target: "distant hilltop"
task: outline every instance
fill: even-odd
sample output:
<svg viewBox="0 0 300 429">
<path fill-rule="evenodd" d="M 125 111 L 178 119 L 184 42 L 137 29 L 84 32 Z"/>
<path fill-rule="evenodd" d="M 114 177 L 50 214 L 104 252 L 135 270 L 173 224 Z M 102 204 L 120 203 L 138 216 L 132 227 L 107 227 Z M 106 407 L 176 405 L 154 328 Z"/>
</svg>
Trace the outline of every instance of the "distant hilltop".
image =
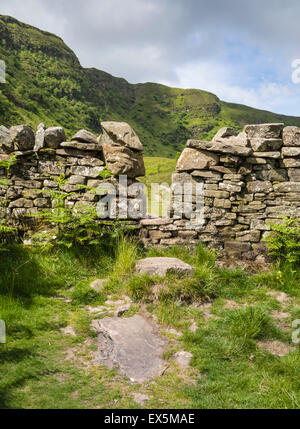
<svg viewBox="0 0 300 429">
<path fill-rule="evenodd" d="M 93 68 L 89 69 L 83 68 L 73 51 L 59 37 L 18 21 L 11 17 L 0 15 L 0 58 L 6 62 L 6 84 L 0 84 L 0 123 L 7 127 L 17 124 L 25 123 L 35 128 L 42 121 L 64 127 L 67 137 L 71 137 L 78 129 L 86 129 L 97 134 L 101 132 L 100 121 L 113 121 L 126 122 L 134 128 L 143 142 L 146 155 L 172 157 L 182 150 L 188 138 L 210 140 L 221 127 L 234 127 L 241 130 L 246 123 L 262 123 L 279 122 L 288 125 L 300 126 L 300 118 L 280 115 L 236 104 L 223 102 L 216 95 L 197 89 L 185 89 L 172 88 L 155 83 L 131 84 L 124 79 L 114 77 L 107 73 Z"/>
</svg>

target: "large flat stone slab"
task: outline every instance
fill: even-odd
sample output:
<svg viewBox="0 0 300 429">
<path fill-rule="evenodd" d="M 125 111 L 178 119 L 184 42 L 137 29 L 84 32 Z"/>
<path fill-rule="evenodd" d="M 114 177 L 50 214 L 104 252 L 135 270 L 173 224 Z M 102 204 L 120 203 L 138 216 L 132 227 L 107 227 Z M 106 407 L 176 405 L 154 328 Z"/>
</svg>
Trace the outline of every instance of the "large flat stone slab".
<svg viewBox="0 0 300 429">
<path fill-rule="evenodd" d="M 193 267 L 176 258 L 158 257 L 148 258 L 140 260 L 136 263 L 136 271 L 140 274 L 156 275 L 164 277 L 169 273 L 173 273 L 183 275 L 192 275 L 194 271 Z"/>
<path fill-rule="evenodd" d="M 98 349 L 95 355 L 94 362 L 103 365 L 110 369 L 117 368 L 133 382 L 143 383 L 148 380 L 161 375 L 166 368 L 166 364 L 162 358 L 165 342 L 159 335 L 158 328 L 143 317 L 139 315 L 135 315 L 129 318 L 107 317 L 100 320 L 93 321 L 93 325 L 98 333 Z"/>
</svg>

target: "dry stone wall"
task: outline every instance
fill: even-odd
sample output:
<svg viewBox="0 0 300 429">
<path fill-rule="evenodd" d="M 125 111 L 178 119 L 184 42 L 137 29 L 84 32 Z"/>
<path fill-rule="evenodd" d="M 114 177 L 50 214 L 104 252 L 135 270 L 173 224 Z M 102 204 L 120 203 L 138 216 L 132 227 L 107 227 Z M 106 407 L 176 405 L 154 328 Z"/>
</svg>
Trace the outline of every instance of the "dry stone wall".
<svg viewBox="0 0 300 429">
<path fill-rule="evenodd" d="M 263 240 L 270 229 L 269 222 L 279 222 L 282 215 L 300 217 L 300 127 L 286 127 L 282 124 L 262 124 L 258 125 L 247 125 L 241 133 L 231 128 L 222 128 L 211 142 L 189 140 L 178 161 L 173 177 L 173 191 L 169 218 L 154 218 L 145 215 L 141 221 L 134 219 L 140 230 L 140 237 L 146 246 L 194 245 L 201 241 L 232 257 L 255 258 L 266 250 Z M 8 188 L 0 185 L 0 203 L 8 199 L 7 207 L 0 208 L 0 216 L 7 216 L 11 224 L 23 225 L 28 215 L 35 214 L 38 210 L 51 207 L 52 203 L 49 192 L 56 189 L 58 185 L 54 179 L 63 173 L 67 180 L 61 191 L 71 194 L 66 198 L 66 206 L 76 208 L 82 205 L 96 205 L 102 197 L 90 190 L 109 182 L 117 188 L 114 218 L 120 213 L 125 195 L 137 207 L 141 201 L 137 199 L 139 189 L 131 190 L 131 185 L 139 183 L 136 178 L 145 174 L 142 144 L 133 129 L 126 123 L 106 122 L 102 124 L 103 133 L 98 137 L 85 130 L 80 130 L 68 142 L 64 130 L 60 127 L 47 128 L 41 123 L 35 133 L 30 127 L 23 125 L 10 128 L 0 127 L 0 160 L 6 160 L 12 155 L 16 155 L 17 163 L 11 169 Z M 194 222 L 186 210 L 184 218 L 178 215 L 178 208 L 185 208 L 182 197 L 174 191 L 177 185 L 189 184 L 193 188 L 202 183 L 204 192 L 203 223 Z M 188 200 L 192 205 L 190 209 L 195 210 L 196 192 L 192 192 Z M 125 188 L 119 185 L 119 175 L 127 176 Z M 111 172 L 111 177 L 102 176 L 103 170 Z M 5 169 L 0 170 L 0 178 L 5 177 Z M 132 217 L 127 210 L 127 218 Z"/>
<path fill-rule="evenodd" d="M 67 142 L 64 130 L 60 127 L 53 127 L 46 129 L 44 123 L 38 126 L 36 133 L 28 126 L 23 125 L 10 128 L 0 127 L 0 160 L 4 161 L 16 155 L 17 163 L 10 169 L 9 186 L 0 186 L 0 203 L 2 202 L 0 217 L 7 217 L 10 224 L 20 227 L 31 223 L 30 216 L 34 215 L 40 209 L 52 208 L 53 202 L 50 197 L 51 191 L 58 190 L 57 178 L 64 174 L 66 181 L 60 191 L 69 194 L 66 199 L 66 206 L 75 209 L 85 205 L 95 205 L 104 197 L 94 192 L 98 187 L 104 191 L 108 183 L 116 188 L 114 216 L 118 216 L 118 206 L 121 196 L 126 194 L 129 200 L 135 198 L 136 192 L 131 193 L 127 191 L 131 185 L 137 183 L 136 177 L 144 175 L 145 171 L 143 160 L 143 147 L 139 139 L 129 125 L 125 123 L 103 123 L 103 133 L 100 138 L 85 130 L 81 130 L 72 137 L 71 141 Z M 127 175 L 126 189 L 121 189 L 117 179 L 119 175 Z M 4 168 L 0 169 L 0 178 L 5 178 L 6 172 Z M 109 170 L 102 174 L 106 166 Z"/>
<path fill-rule="evenodd" d="M 204 183 L 204 208 L 203 212 L 204 224 L 197 227 L 190 219 L 179 219 L 176 215 L 178 204 L 184 206 L 181 196 L 173 195 L 172 214 L 169 219 L 146 219 L 141 221 L 143 239 L 146 244 L 167 245 L 195 244 L 202 241 L 231 257 L 254 258 L 267 250 L 263 240 L 270 229 L 269 223 L 281 222 L 281 215 L 300 217 L 300 127 L 285 127 L 281 124 L 246 125 L 242 133 L 230 128 L 222 128 L 211 142 L 189 140 L 177 163 L 176 171 L 173 175 L 173 185 L 190 183 L 193 187 L 198 183 Z M 196 195 L 192 194 L 192 202 L 195 203 Z"/>
</svg>

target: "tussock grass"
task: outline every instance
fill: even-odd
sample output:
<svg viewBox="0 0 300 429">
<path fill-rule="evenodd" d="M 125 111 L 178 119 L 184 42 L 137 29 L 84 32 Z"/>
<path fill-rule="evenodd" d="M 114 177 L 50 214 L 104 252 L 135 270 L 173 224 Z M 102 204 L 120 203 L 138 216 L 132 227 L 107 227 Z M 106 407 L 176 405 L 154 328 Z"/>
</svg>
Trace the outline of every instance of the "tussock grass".
<svg viewBox="0 0 300 429">
<path fill-rule="evenodd" d="M 115 260 L 109 282 L 104 291 L 109 291 L 114 292 L 119 289 L 122 284 L 133 272 L 136 260 L 138 259 L 138 245 L 133 239 L 123 236 L 121 236 L 118 242 L 117 247 L 115 253 Z"/>
<path fill-rule="evenodd" d="M 233 335 L 247 339 L 253 339 L 260 338 L 266 335 L 273 327 L 273 325 L 270 318 L 265 311 L 257 307 L 245 307 L 229 313 L 225 319 L 225 323 L 229 324 L 229 330 Z"/>
</svg>

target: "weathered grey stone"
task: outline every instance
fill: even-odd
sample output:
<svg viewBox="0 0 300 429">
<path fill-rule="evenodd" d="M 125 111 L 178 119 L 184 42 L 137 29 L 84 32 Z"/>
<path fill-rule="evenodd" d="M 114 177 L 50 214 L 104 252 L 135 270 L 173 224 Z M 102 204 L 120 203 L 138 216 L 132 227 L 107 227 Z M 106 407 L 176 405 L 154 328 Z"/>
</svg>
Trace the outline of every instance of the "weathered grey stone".
<svg viewBox="0 0 300 429">
<path fill-rule="evenodd" d="M 223 182 L 219 184 L 219 189 L 225 191 L 231 192 L 234 193 L 240 193 L 242 188 L 238 185 L 233 183 L 225 183 Z"/>
<path fill-rule="evenodd" d="M 300 158 L 286 158 L 282 160 L 282 162 L 283 166 L 287 168 L 299 168 L 300 166 Z"/>
<path fill-rule="evenodd" d="M 23 180 L 15 178 L 14 177 L 15 183 L 14 181 L 14 185 L 18 187 L 31 188 L 42 188 L 43 182 L 35 180 Z"/>
<path fill-rule="evenodd" d="M 10 208 L 31 208 L 33 207 L 33 203 L 32 200 L 23 198 L 20 198 L 20 199 L 10 202 L 9 207 Z"/>
<path fill-rule="evenodd" d="M 134 151 L 128 147 L 124 146 L 118 146 L 108 142 L 105 140 L 101 140 L 105 161 L 108 168 L 114 176 L 122 175 L 126 175 L 130 178 L 140 177 L 145 175 L 145 168 L 143 158 L 143 151 Z"/>
<path fill-rule="evenodd" d="M 205 142 L 197 140 L 188 140 L 187 144 L 187 148 L 189 148 L 204 151 L 215 152 L 219 153 L 224 154 L 236 155 L 244 157 L 248 156 L 252 153 L 252 149 L 242 146 L 235 144 L 228 143 L 224 142 Z"/>
<path fill-rule="evenodd" d="M 131 128 L 129 124 L 122 122 L 102 122 L 101 125 L 103 130 L 103 134 L 101 137 L 101 144 L 124 146 L 135 151 L 143 152 L 143 146 L 139 138 L 132 128 Z"/>
<path fill-rule="evenodd" d="M 211 165 L 210 170 L 226 174 L 234 174 L 236 173 L 236 169 L 235 168 L 231 168 L 217 165 L 218 166 L 212 166 Z"/>
<path fill-rule="evenodd" d="M 218 173 L 215 173 L 211 171 L 195 170 L 191 172 L 191 175 L 194 176 L 203 178 L 208 179 L 220 180 L 222 179 L 222 175 Z"/>
<path fill-rule="evenodd" d="M 61 127 L 51 127 L 47 129 L 46 129 L 44 137 L 45 141 L 45 147 L 55 149 L 57 149 L 62 142 L 66 141 L 66 137 L 64 129 Z"/>
<path fill-rule="evenodd" d="M 227 255 L 231 257 L 235 257 L 239 258 L 245 253 L 250 251 L 251 250 L 251 246 L 250 244 L 246 242 L 234 241 L 226 241 L 225 244 L 225 251 Z"/>
<path fill-rule="evenodd" d="M 188 240 L 191 239 L 197 239 L 198 234 L 197 233 L 196 231 L 182 230 L 184 231 L 178 231 L 178 237 L 181 238 Z"/>
<path fill-rule="evenodd" d="M 224 174 L 223 178 L 224 180 L 228 180 L 236 182 L 240 182 L 243 178 L 243 176 L 239 174 Z"/>
<path fill-rule="evenodd" d="M 252 156 L 252 157 L 247 158 L 247 162 L 252 165 L 264 165 L 268 162 L 267 161 L 265 158 L 255 157 Z"/>
<path fill-rule="evenodd" d="M 174 220 L 169 218 L 154 218 L 152 219 L 145 219 L 141 220 L 140 224 L 143 226 L 159 226 L 172 224 Z"/>
<path fill-rule="evenodd" d="M 86 178 L 82 176 L 78 175 L 74 175 L 69 178 L 67 183 L 70 185 L 85 185 L 86 183 Z"/>
<path fill-rule="evenodd" d="M 225 137 L 220 137 L 215 136 L 213 140 L 213 142 L 217 142 L 219 143 L 237 146 L 245 147 L 249 147 L 249 141 L 247 136 L 245 132 L 238 133 L 236 129 L 234 134 L 230 136 L 228 135 Z M 227 128 L 223 129 L 226 130 L 226 129 Z"/>
<path fill-rule="evenodd" d="M 8 130 L 5 126 L 1 125 L 0 128 L 0 151 L 11 152 L 14 150 L 13 143 L 10 137 L 10 135 L 9 128 Z"/>
<path fill-rule="evenodd" d="M 281 153 L 279 152 L 254 152 L 253 155 L 253 157 L 257 159 L 258 158 L 266 158 L 277 159 L 281 157 Z"/>
<path fill-rule="evenodd" d="M 300 147 L 300 128 L 295 126 L 287 126 L 289 127 L 285 127 L 283 131 L 283 142 L 284 146 L 295 147 Z"/>
<path fill-rule="evenodd" d="M 153 240 L 158 240 L 167 238 L 171 238 L 172 236 L 173 235 L 169 232 L 165 232 L 158 230 L 153 230 L 149 231 L 149 237 Z"/>
<path fill-rule="evenodd" d="M 43 198 L 45 193 L 43 193 L 43 191 L 39 189 L 24 189 L 22 193 L 23 197 L 27 199 L 30 199 Z M 9 189 L 10 192 L 17 191 L 14 189 Z M 12 196 L 8 198 L 15 198 L 15 196 Z M 19 194 L 15 195 L 18 196 Z"/>
<path fill-rule="evenodd" d="M 246 231 L 238 232 L 236 235 L 236 239 L 237 241 L 248 242 L 258 242 L 260 241 L 261 231 L 253 230 L 249 230 L 251 231 Z"/>
<path fill-rule="evenodd" d="M 204 192 L 204 196 L 206 197 L 210 197 L 222 199 L 226 199 L 229 198 L 230 194 L 228 191 L 221 191 L 205 190 Z"/>
<path fill-rule="evenodd" d="M 269 217 L 280 218 L 282 217 L 282 215 L 288 216 L 292 216 L 294 217 L 298 215 L 299 213 L 299 208 L 291 206 L 283 205 L 279 205 L 272 207 L 268 207 L 265 212 Z"/>
<path fill-rule="evenodd" d="M 253 181 L 247 183 L 247 188 L 248 192 L 253 193 L 261 193 L 261 192 L 265 193 L 269 193 L 273 191 L 273 187 L 270 181 Z"/>
<path fill-rule="evenodd" d="M 178 237 L 174 237 L 174 238 L 167 239 L 163 239 L 160 241 L 160 245 L 163 246 L 178 246 L 185 245 L 187 244 L 185 240 L 182 238 Z M 189 240 L 188 245 L 192 245 L 190 246 L 197 244 L 197 241 L 195 240 Z"/>
<path fill-rule="evenodd" d="M 45 180 L 43 184 L 44 187 L 47 188 L 58 188 L 58 183 L 54 181 L 50 180 Z"/>
<path fill-rule="evenodd" d="M 241 159 L 237 156 L 229 155 L 225 156 L 221 156 L 220 158 L 220 162 L 226 164 L 231 165 L 237 165 L 241 163 Z"/>
<path fill-rule="evenodd" d="M 79 131 L 70 139 L 73 141 L 75 141 L 85 143 L 92 143 L 90 144 L 98 145 L 97 137 L 92 133 L 86 130 L 83 129 Z"/>
<path fill-rule="evenodd" d="M 139 314 L 129 318 L 123 318 L 115 317 L 111 318 L 107 317 L 103 319 L 93 321 L 93 325 L 98 335 L 98 349 L 95 355 L 94 362 L 106 366 L 110 369 L 117 368 L 133 382 L 142 383 L 149 380 L 154 377 L 160 376 L 167 367 L 162 358 L 165 342 L 158 334 L 158 327 L 148 321 Z"/>
<path fill-rule="evenodd" d="M 75 193 L 79 191 L 80 189 L 79 185 L 71 185 L 67 184 L 63 186 L 62 189 L 63 192 L 70 193 L 74 192 Z M 74 198 L 75 199 L 77 200 L 78 198 L 79 197 L 75 195 Z"/>
<path fill-rule="evenodd" d="M 288 171 L 288 175 L 291 181 L 296 182 L 300 182 L 300 168 L 289 168 Z"/>
<path fill-rule="evenodd" d="M 228 209 L 230 209 L 232 205 L 230 201 L 231 200 L 225 199 L 221 199 L 215 198 L 214 203 L 214 207 Z"/>
<path fill-rule="evenodd" d="M 164 277 L 169 273 L 173 273 L 183 275 L 193 275 L 194 270 L 191 266 L 178 259 L 174 258 L 169 258 L 159 257 L 157 258 L 148 258 L 140 260 L 136 263 L 136 269 L 137 273 L 142 274 L 144 273 L 150 275 L 155 275 L 159 276 Z"/>
<path fill-rule="evenodd" d="M 75 157 L 78 159 L 78 163 L 81 158 L 93 157 L 98 159 L 102 154 L 102 149 L 98 143 L 97 147 L 95 144 L 95 150 L 90 150 L 91 146 L 91 144 L 87 144 L 76 142 L 64 142 L 59 146 L 61 146 L 67 143 L 72 145 L 76 143 L 76 145 L 82 145 L 86 148 L 88 148 L 89 149 L 80 150 L 75 148 L 61 147 L 60 148 L 56 150 L 56 154 L 63 157 Z"/>
<path fill-rule="evenodd" d="M 177 163 L 176 168 L 177 171 L 181 171 L 204 170 L 209 168 L 209 167 L 218 163 L 219 157 L 206 151 L 193 149 L 187 147 L 182 153 Z"/>
<path fill-rule="evenodd" d="M 78 141 L 67 142 L 63 141 L 60 145 L 61 148 L 68 149 L 72 149 L 80 151 L 86 151 L 101 152 L 102 150 L 101 146 L 97 143 L 97 144 L 88 143 L 76 142 Z"/>
<path fill-rule="evenodd" d="M 70 169 L 71 174 L 73 175 L 86 177 L 91 178 L 97 178 L 103 169 L 103 167 L 92 167 L 76 166 L 72 166 Z"/>
<path fill-rule="evenodd" d="M 277 139 L 281 138 L 284 125 L 283 123 L 271 123 L 269 124 L 261 124 L 247 125 L 244 127 L 244 131 L 247 135 L 249 139 L 257 138 L 270 139 Z"/>
<path fill-rule="evenodd" d="M 98 166 L 103 166 L 104 164 L 104 163 L 101 159 L 92 157 L 87 157 L 85 158 L 79 158 L 78 161 L 78 165 L 83 166 L 89 166 L 93 167 Z M 69 158 L 68 159 L 69 161 Z"/>
<path fill-rule="evenodd" d="M 30 127 L 26 125 L 21 125 L 19 126 L 15 126 L 11 127 L 9 131 L 10 133 L 10 138 L 13 145 L 14 151 L 29 151 L 33 149 L 35 142 L 35 135 L 31 127 Z"/>
<path fill-rule="evenodd" d="M 287 181 L 288 178 L 286 169 L 267 169 L 269 170 L 265 170 L 257 171 L 256 175 L 258 180 L 264 180 L 272 182 L 283 182 Z"/>
<path fill-rule="evenodd" d="M 275 192 L 282 193 L 296 192 L 300 192 L 300 183 L 294 182 L 284 182 L 286 183 L 275 184 L 274 187 Z"/>
<path fill-rule="evenodd" d="M 51 203 L 50 205 L 50 199 L 44 198 L 38 198 L 34 200 L 34 206 L 40 208 L 46 208 L 50 207 Z"/>
<path fill-rule="evenodd" d="M 191 174 L 184 172 L 176 172 L 172 174 L 172 184 L 175 185 L 183 185 L 187 183 L 192 183 L 190 184 L 196 185 L 197 183 L 193 176 Z"/>
<path fill-rule="evenodd" d="M 261 219 L 256 219 L 256 218 L 251 220 L 250 228 L 256 230 L 265 231 L 269 231 L 271 228 L 265 221 Z"/>
<path fill-rule="evenodd" d="M 45 125 L 44 123 L 40 123 L 37 128 L 37 130 L 35 136 L 35 140 L 34 151 L 38 151 L 44 147 L 45 133 Z"/>
<path fill-rule="evenodd" d="M 283 147 L 282 150 L 282 156 L 285 157 L 296 157 L 300 156 L 300 146 L 298 147 Z"/>
<path fill-rule="evenodd" d="M 283 140 L 281 139 L 268 139 L 258 138 L 254 138 L 250 140 L 250 144 L 254 152 L 274 152 L 280 150 L 283 145 Z"/>
<path fill-rule="evenodd" d="M 101 180 L 97 180 L 93 179 L 95 180 L 88 180 L 87 185 L 90 188 L 99 188 L 97 187 L 101 186 L 101 183 L 103 186 L 103 181 Z"/>
</svg>

